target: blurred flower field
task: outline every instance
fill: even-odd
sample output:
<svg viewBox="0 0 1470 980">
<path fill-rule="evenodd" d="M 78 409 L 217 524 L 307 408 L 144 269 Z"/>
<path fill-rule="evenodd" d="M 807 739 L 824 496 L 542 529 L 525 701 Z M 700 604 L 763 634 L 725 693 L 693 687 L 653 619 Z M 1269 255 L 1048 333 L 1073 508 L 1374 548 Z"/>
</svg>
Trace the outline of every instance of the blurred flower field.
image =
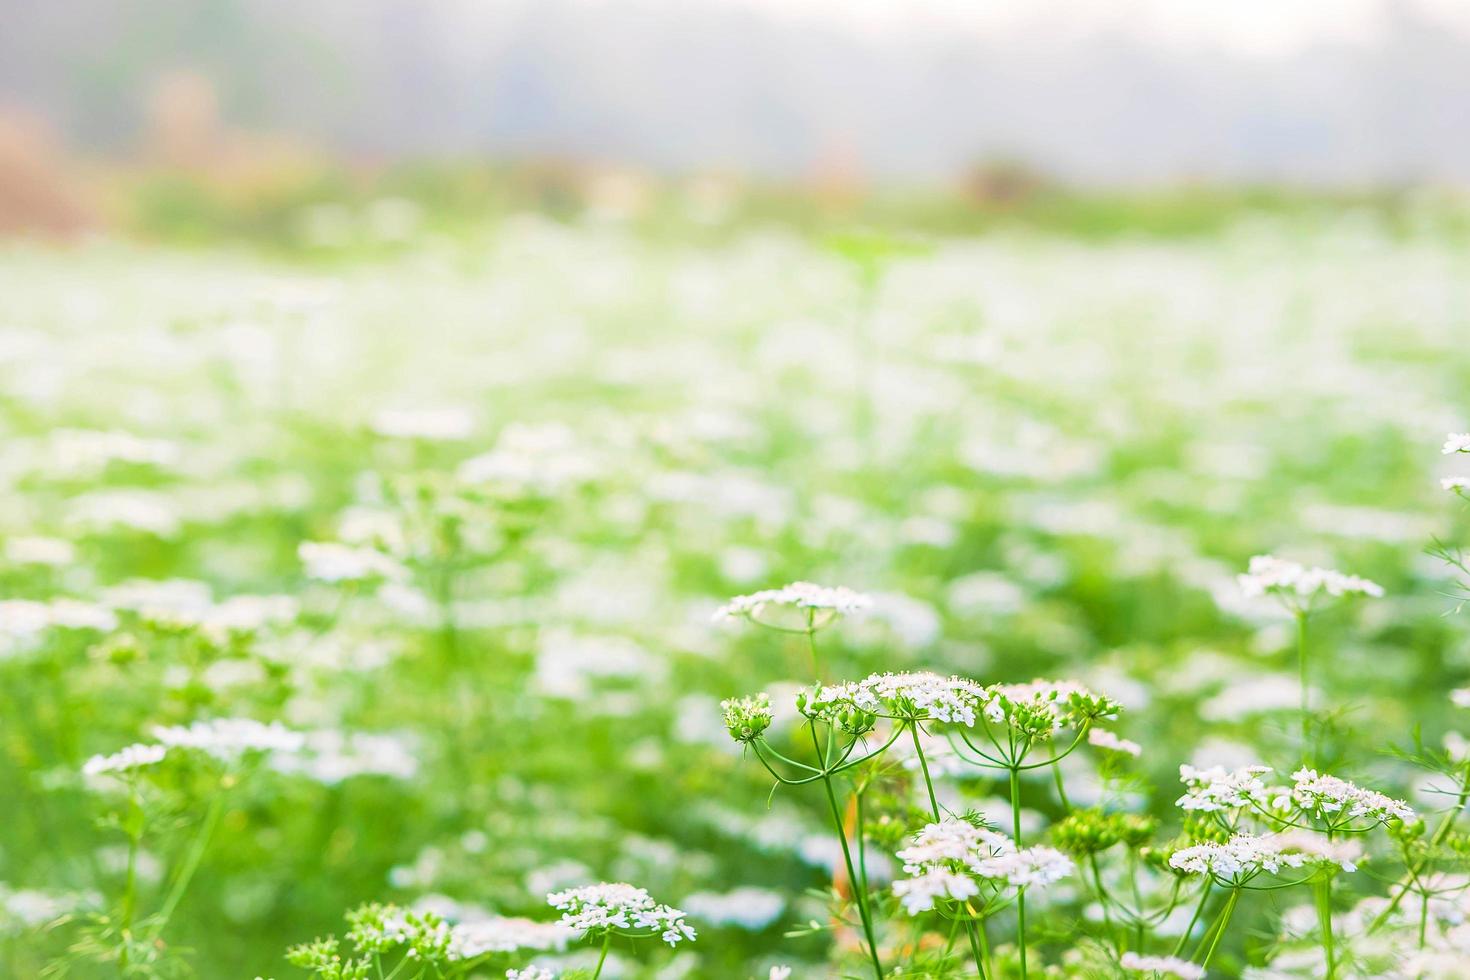
<svg viewBox="0 0 1470 980">
<path fill-rule="evenodd" d="M 1371 210 L 1303 218 L 1248 215 L 1204 237 L 1083 239 L 1034 229 L 912 241 L 875 234 L 830 240 L 769 225 L 698 239 L 521 214 L 471 238 L 418 237 L 391 251 L 294 264 L 221 247 L 182 251 L 103 241 L 65 250 L 13 243 L 0 252 L 0 781 L 10 802 L 0 830 L 0 973 L 8 977 L 521 977 L 730 978 L 1199 975 L 1268 977 L 1451 976 L 1470 955 L 1465 726 L 1451 692 L 1470 683 L 1456 546 L 1470 535 L 1444 436 L 1470 428 L 1470 293 L 1465 236 L 1426 217 L 1390 226 Z M 1007 733 L 988 765 L 982 731 Z"/>
</svg>

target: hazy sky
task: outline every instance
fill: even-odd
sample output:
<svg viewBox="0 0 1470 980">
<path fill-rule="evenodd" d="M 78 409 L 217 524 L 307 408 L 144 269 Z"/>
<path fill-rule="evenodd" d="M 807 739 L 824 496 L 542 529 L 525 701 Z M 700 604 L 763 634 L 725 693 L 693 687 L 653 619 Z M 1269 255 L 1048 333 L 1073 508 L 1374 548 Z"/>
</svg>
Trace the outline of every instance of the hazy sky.
<svg viewBox="0 0 1470 980">
<path fill-rule="evenodd" d="M 1043 23 L 1064 34 L 1110 30 L 1167 44 L 1218 46 L 1237 54 L 1280 55 L 1314 43 L 1370 43 L 1381 32 L 1393 6 L 1410 6 L 1456 28 L 1470 31 L 1470 0 L 666 0 L 675 3 L 695 2 L 752 7 L 780 17 L 811 18 L 843 23 L 871 33 L 934 28 L 970 30 L 992 34 Z M 590 0 L 614 7 L 624 0 Z"/>
</svg>

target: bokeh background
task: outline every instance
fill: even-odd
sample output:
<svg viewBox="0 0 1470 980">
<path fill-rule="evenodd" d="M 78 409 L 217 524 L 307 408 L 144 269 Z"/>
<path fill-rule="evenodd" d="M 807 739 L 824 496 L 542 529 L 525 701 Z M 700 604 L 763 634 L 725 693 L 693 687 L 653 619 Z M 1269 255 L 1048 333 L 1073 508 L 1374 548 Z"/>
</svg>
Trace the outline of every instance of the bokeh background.
<svg viewBox="0 0 1470 980">
<path fill-rule="evenodd" d="M 1381 581 L 1389 597 L 1314 623 L 1325 657 L 1315 703 L 1331 706 L 1323 764 L 1410 796 L 1421 788 L 1387 749 L 1418 725 L 1431 745 L 1449 728 L 1444 692 L 1470 674 L 1451 573 L 1424 548 L 1466 531 L 1438 446 L 1469 425 L 1470 7 L 1452 0 L 884 2 L 821 0 L 69 0 L 0 0 L 0 788 L 0 962 L 7 976 L 117 976 L 108 941 L 128 865 L 116 798 L 80 777 L 81 762 L 147 736 L 150 726 L 240 715 L 316 733 L 313 761 L 267 764 L 236 788 L 158 952 L 158 975 L 289 976 L 285 947 L 341 928 L 342 911 L 370 899 L 424 904 L 454 916 L 548 915 L 544 892 L 593 879 L 632 880 L 689 912 L 702 937 L 687 950 L 618 949 L 617 976 L 748 978 L 786 962 L 802 977 L 832 976 L 857 947 L 825 914 L 835 855 L 818 798 L 776 793 L 720 728 L 718 699 L 768 689 L 783 706 L 807 672 L 799 643 L 710 621 L 726 597 L 803 578 L 873 593 L 873 614 L 822 634 L 835 675 L 920 667 L 996 681 L 1073 675 L 1126 703 L 1120 734 L 1145 744 L 1121 799 L 1174 825 L 1179 763 L 1289 763 L 1299 695 L 1288 620 L 1240 597 L 1232 576 L 1260 551 L 1338 567 Z M 137 874 L 144 913 L 163 902 L 215 789 L 188 768 L 158 777 Z M 324 583 L 298 557 L 305 540 L 375 548 L 404 569 L 387 580 Z M 1221 955 L 1225 976 L 1261 959 L 1278 912 L 1264 899 Z M 998 784 L 947 775 L 946 804 L 1003 808 Z M 1040 783 L 1026 790 L 1036 826 L 1060 810 Z M 1044 934 L 1040 955 L 1059 959 L 1069 938 Z"/>
</svg>

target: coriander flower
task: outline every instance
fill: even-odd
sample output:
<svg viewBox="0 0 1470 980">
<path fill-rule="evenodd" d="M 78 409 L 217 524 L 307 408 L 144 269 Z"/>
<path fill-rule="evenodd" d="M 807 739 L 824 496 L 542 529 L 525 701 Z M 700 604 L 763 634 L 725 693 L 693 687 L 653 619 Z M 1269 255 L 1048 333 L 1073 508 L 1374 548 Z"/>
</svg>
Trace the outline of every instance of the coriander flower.
<svg viewBox="0 0 1470 980">
<path fill-rule="evenodd" d="M 1204 968 L 1190 961 L 1174 956 L 1157 956 L 1143 955 L 1130 951 L 1124 953 L 1120 960 L 1120 966 L 1126 971 L 1155 974 L 1159 976 L 1174 977 L 1180 980 L 1203 980 L 1205 973 Z"/>
<path fill-rule="evenodd" d="M 655 902 L 646 890 L 624 883 L 601 883 L 547 894 L 547 903 L 562 912 L 561 924 L 579 932 L 602 933 L 624 930 L 651 930 L 672 947 L 681 941 L 696 939 L 695 930 L 685 922 L 685 913 L 677 909 Z"/>
<path fill-rule="evenodd" d="M 1205 842 L 1176 851 L 1168 860 L 1171 867 L 1189 874 L 1207 874 L 1228 885 L 1240 885 L 1261 873 L 1276 873 L 1285 868 L 1297 869 L 1312 864 L 1333 863 L 1347 871 L 1355 870 L 1357 852 L 1341 849 L 1316 834 L 1276 834 L 1264 836 L 1243 833 L 1235 835 L 1225 842 Z"/>
<path fill-rule="evenodd" d="M 298 752 L 305 745 L 305 736 L 276 722 L 266 724 L 247 718 L 223 718 L 204 721 L 197 721 L 187 726 L 154 726 L 152 735 L 165 746 L 198 750 L 221 760 L 232 760 L 247 752 Z"/>
<path fill-rule="evenodd" d="M 761 693 L 752 697 L 744 697 L 736 699 L 727 699 L 721 702 L 723 721 L 732 739 L 746 744 L 759 737 L 772 723 L 773 715 L 768 694 Z"/>
<path fill-rule="evenodd" d="M 717 621 L 745 618 L 760 625 L 775 626 L 791 625 L 761 618 L 770 610 L 785 610 L 799 614 L 800 620 L 794 628 L 803 629 L 817 629 L 830 623 L 841 616 L 857 614 L 873 604 L 870 597 L 845 587 L 826 587 L 804 582 L 795 582 L 778 589 L 770 589 L 735 597 L 719 609 L 713 617 Z"/>
<path fill-rule="evenodd" d="M 1119 737 L 1113 732 L 1098 728 L 1091 728 L 1088 733 L 1088 743 L 1095 747 L 1110 751 L 1137 757 L 1141 756 L 1142 748 L 1139 743 Z"/>
<path fill-rule="evenodd" d="M 1110 698 L 1094 693 L 1076 682 L 1038 680 L 1024 684 L 997 684 L 985 689 L 984 715 L 991 722 L 1006 725 L 1019 734 L 1032 738 L 1045 738 L 1063 727 L 1078 727 L 1099 717 L 1113 715 L 1121 710 L 1121 706 Z"/>
<path fill-rule="evenodd" d="M 1442 449 L 1442 454 L 1450 454 L 1466 452 L 1470 452 L 1470 433 L 1449 433 Z"/>
<path fill-rule="evenodd" d="M 798 696 L 797 708 L 807 717 L 830 720 L 851 711 L 901 721 L 931 720 L 973 726 L 976 720 L 976 713 L 985 689 L 975 682 L 958 676 L 946 677 L 930 672 L 873 674 L 861 681 L 837 685 L 820 686 L 811 692 L 804 692 Z"/>
<path fill-rule="evenodd" d="M 1259 777 L 1273 771 L 1270 767 L 1255 765 L 1229 771 L 1219 766 L 1201 770 L 1187 764 L 1179 767 L 1180 779 L 1186 786 L 1187 792 L 1176 801 L 1176 806 L 1187 811 L 1215 812 L 1265 804 L 1268 789 Z"/>
<path fill-rule="evenodd" d="M 1013 887 L 1020 888 L 1049 885 L 1073 873 L 1075 867 L 1071 859 L 1056 849 L 1045 846 L 1034 846 L 1020 850 L 1001 854 L 981 862 L 975 871 L 982 877 L 1003 880 Z"/>
<path fill-rule="evenodd" d="M 1244 596 L 1253 598 L 1269 595 L 1282 599 L 1294 608 L 1300 608 L 1300 600 L 1309 600 L 1322 593 L 1332 597 L 1361 596 L 1382 597 L 1385 591 L 1378 584 L 1358 576 L 1318 567 L 1309 567 L 1269 555 L 1259 555 L 1251 558 L 1247 572 L 1236 577 Z"/>
<path fill-rule="evenodd" d="M 1470 708 L 1470 687 L 1454 689 L 1450 693 L 1450 699 L 1452 704 L 1457 707 L 1464 708 Z"/>
<path fill-rule="evenodd" d="M 1442 489 L 1448 491 L 1456 493 L 1461 493 L 1470 489 L 1470 477 L 1460 476 L 1442 478 L 1440 482 Z"/>
<path fill-rule="evenodd" d="M 914 836 L 911 844 L 896 853 L 907 873 L 916 874 L 935 866 L 953 866 L 975 871 L 983 860 L 1015 850 L 1014 843 L 1005 835 L 975 825 L 965 820 L 949 817 L 928 824 Z"/>
<path fill-rule="evenodd" d="M 555 980 L 556 974 L 545 968 L 533 965 L 520 969 L 510 969 L 505 972 L 506 980 Z"/>
<path fill-rule="evenodd" d="M 907 878 L 895 881 L 892 886 L 893 892 L 910 916 L 933 909 L 936 899 L 963 901 L 978 894 L 979 886 L 971 876 L 937 867 Z"/>
<path fill-rule="evenodd" d="M 1404 802 L 1333 776 L 1319 774 L 1315 770 L 1304 768 L 1292 773 L 1293 785 L 1288 798 L 1298 809 L 1320 819 L 1333 820 L 1339 815 L 1349 818 L 1366 818 L 1376 823 L 1385 823 L 1391 820 L 1412 821 L 1415 815 L 1413 810 Z M 1278 804 L 1286 801 L 1287 797 L 1277 797 Z"/>
<path fill-rule="evenodd" d="M 94 755 L 85 762 L 82 769 L 83 774 L 89 776 L 127 772 L 161 762 L 167 753 L 167 748 L 161 744 L 138 743 L 126 747 L 111 755 Z"/>
</svg>

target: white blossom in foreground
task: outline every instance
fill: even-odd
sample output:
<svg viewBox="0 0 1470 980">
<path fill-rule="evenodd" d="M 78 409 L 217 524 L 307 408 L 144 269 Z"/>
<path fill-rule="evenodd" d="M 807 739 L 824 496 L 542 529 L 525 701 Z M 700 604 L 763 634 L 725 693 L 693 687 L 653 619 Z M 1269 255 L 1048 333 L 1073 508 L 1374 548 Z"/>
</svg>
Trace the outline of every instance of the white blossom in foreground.
<svg viewBox="0 0 1470 980">
<path fill-rule="evenodd" d="M 824 625 L 838 617 L 862 612 L 872 605 L 871 597 L 844 587 L 827 587 L 805 582 L 795 582 L 778 589 L 769 589 L 733 598 L 716 612 L 714 617 L 717 621 L 744 618 L 759 623 L 763 622 L 761 615 L 773 607 L 796 611 L 809 618 L 813 627 Z"/>
<path fill-rule="evenodd" d="M 276 722 L 267 724 L 244 718 L 224 718 L 195 722 L 187 726 L 156 726 L 152 731 L 153 736 L 165 746 L 197 750 L 222 760 L 232 760 L 247 752 L 299 752 L 305 744 L 305 736 Z"/>
<path fill-rule="evenodd" d="M 579 932 L 599 932 L 634 929 L 649 930 L 659 934 L 662 940 L 672 946 L 683 940 L 696 939 L 695 930 L 685 922 L 685 913 L 672 907 L 655 902 L 646 890 L 624 883 L 600 883 L 552 893 L 547 896 L 548 905 L 562 912 L 561 924 Z"/>
<path fill-rule="evenodd" d="M 1142 747 L 1139 743 L 1119 737 L 1115 733 L 1099 728 L 1091 728 L 1088 732 L 1088 743 L 1095 747 L 1110 751 L 1137 757 L 1141 755 Z"/>
<path fill-rule="evenodd" d="M 1311 864 L 1332 863 L 1347 871 L 1355 870 L 1359 851 L 1340 849 L 1321 835 L 1308 832 L 1304 834 L 1276 834 L 1264 836 L 1237 834 L 1224 843 L 1206 842 L 1176 851 L 1170 858 L 1170 866 L 1190 874 L 1207 874 L 1227 882 L 1240 883 L 1261 873 L 1276 873 L 1284 869 L 1298 869 Z"/>
<path fill-rule="evenodd" d="M 85 762 L 82 768 L 83 774 L 89 776 L 127 772 L 161 762 L 167 754 L 167 748 L 161 744 L 138 743 L 126 747 L 110 755 L 94 755 Z"/>
<path fill-rule="evenodd" d="M 1272 771 L 1270 767 L 1253 765 L 1230 771 L 1218 766 L 1202 770 L 1186 764 L 1180 766 L 1180 778 L 1188 790 L 1175 803 L 1185 811 L 1214 812 L 1265 804 L 1268 790 L 1260 777 Z"/>
<path fill-rule="evenodd" d="M 1298 808 L 1320 819 L 1329 819 L 1340 814 L 1350 818 L 1365 818 L 1380 823 L 1395 819 L 1407 821 L 1414 819 L 1414 812 L 1405 802 L 1391 798 L 1379 792 L 1360 787 L 1346 780 L 1304 768 L 1292 773 L 1293 786 L 1290 792 L 1290 801 Z"/>
<path fill-rule="evenodd" d="M 915 915 L 933 908 L 936 899 L 963 901 L 978 894 L 980 888 L 974 878 L 969 875 L 940 868 L 934 868 L 920 874 L 893 882 L 893 892 L 910 915 Z"/>
<path fill-rule="evenodd" d="M 361 546 L 351 546 L 333 542 L 302 542 L 298 548 L 298 554 L 309 578 L 330 582 L 357 581 L 376 578 L 398 581 L 407 577 L 407 571 L 400 563 L 373 548 Z"/>
<path fill-rule="evenodd" d="M 999 855 L 981 862 L 976 870 L 981 877 L 1003 880 L 1013 887 L 1020 888 L 1049 885 L 1073 873 L 1074 865 L 1071 859 L 1059 851 L 1047 846 L 1035 846 Z"/>
<path fill-rule="evenodd" d="M 1201 966 L 1178 957 L 1142 955 L 1131 951 L 1123 954 L 1120 960 L 1120 965 L 1124 970 L 1141 973 L 1150 973 L 1162 976 L 1179 978 L 1179 980 L 1202 980 L 1206 972 Z"/>
<path fill-rule="evenodd" d="M 1333 597 L 1356 596 L 1382 597 L 1385 593 L 1381 586 L 1365 578 L 1319 567 L 1309 567 L 1269 555 L 1259 555 L 1251 558 L 1247 572 L 1236 577 L 1244 595 L 1249 598 L 1271 595 L 1290 600 L 1307 599 L 1323 594 Z"/>
<path fill-rule="evenodd" d="M 1470 452 L 1470 433 L 1449 433 L 1441 451 L 1445 455 L 1464 452 Z"/>
</svg>

